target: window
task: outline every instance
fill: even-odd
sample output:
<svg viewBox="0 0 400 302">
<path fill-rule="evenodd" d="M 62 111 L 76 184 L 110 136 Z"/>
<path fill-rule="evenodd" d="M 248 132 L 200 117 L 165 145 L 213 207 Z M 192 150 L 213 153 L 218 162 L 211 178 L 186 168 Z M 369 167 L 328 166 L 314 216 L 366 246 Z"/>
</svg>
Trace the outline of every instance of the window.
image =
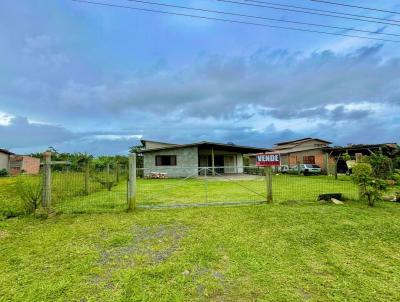
<svg viewBox="0 0 400 302">
<path fill-rule="evenodd" d="M 306 164 L 315 164 L 315 156 L 304 156 L 303 159 L 303 163 Z"/>
<path fill-rule="evenodd" d="M 176 155 L 157 155 L 155 158 L 155 165 L 158 166 L 176 166 L 177 162 L 176 157 Z"/>
</svg>

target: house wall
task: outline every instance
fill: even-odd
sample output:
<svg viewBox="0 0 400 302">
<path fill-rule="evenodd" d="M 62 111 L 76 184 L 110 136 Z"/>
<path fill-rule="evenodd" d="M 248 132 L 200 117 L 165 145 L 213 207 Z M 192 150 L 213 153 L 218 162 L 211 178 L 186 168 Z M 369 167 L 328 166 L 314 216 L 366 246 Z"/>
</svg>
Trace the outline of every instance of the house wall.
<svg viewBox="0 0 400 302">
<path fill-rule="evenodd" d="M 4 153 L 0 152 L 0 169 L 7 169 L 5 170 L 9 171 L 9 155 Z"/>
<path fill-rule="evenodd" d="M 162 173 L 167 173 L 167 176 L 171 178 L 178 177 L 188 177 L 192 175 L 197 177 L 198 169 L 198 150 L 197 146 L 192 147 L 188 147 L 173 149 L 153 151 L 151 152 L 143 152 L 144 160 L 144 174 L 147 178 L 151 172 Z M 155 159 L 157 155 L 176 155 L 177 165 L 175 166 L 155 166 Z"/>
<path fill-rule="evenodd" d="M 29 156 L 11 156 L 10 159 L 10 174 L 13 175 L 17 175 L 23 172 L 27 174 L 29 174 L 34 175 L 39 174 L 40 168 L 40 159 L 31 157 Z"/>
<path fill-rule="evenodd" d="M 40 168 L 40 159 L 31 157 L 29 156 L 24 156 L 23 159 L 22 169 L 28 174 L 39 174 Z"/>
<path fill-rule="evenodd" d="M 326 153 L 319 149 L 314 149 L 316 150 L 310 150 L 290 153 L 290 154 L 281 155 L 282 163 L 283 164 L 291 166 L 304 163 L 304 157 L 307 156 L 314 156 L 315 158 L 315 164 L 321 167 L 323 171 L 327 172 L 327 165 L 335 164 L 334 163 L 334 157 L 330 157 L 327 164 L 326 160 Z"/>
</svg>

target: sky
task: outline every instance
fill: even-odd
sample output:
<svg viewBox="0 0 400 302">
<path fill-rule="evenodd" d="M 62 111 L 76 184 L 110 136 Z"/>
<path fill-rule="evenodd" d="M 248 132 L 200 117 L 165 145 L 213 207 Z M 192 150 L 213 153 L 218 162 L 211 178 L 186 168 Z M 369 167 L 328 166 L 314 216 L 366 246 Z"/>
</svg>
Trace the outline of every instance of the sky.
<svg viewBox="0 0 400 302">
<path fill-rule="evenodd" d="M 276 142 L 305 137 L 317 137 L 331 141 L 335 144 L 400 142 L 400 43 L 312 33 L 153 13 L 65 0 L 2 0 L 0 5 L 0 147 L 19 153 L 41 152 L 51 146 L 62 152 L 86 152 L 96 155 L 126 154 L 131 146 L 140 144 L 140 139 L 145 139 L 188 144 L 202 140 L 270 148 Z M 291 12 L 213 0 L 159 0 L 155 2 L 244 14 L 281 20 L 314 23 L 395 35 L 369 34 L 340 29 L 322 28 L 274 21 L 168 8 L 124 0 L 92 0 L 96 2 L 259 23 L 276 26 L 287 26 L 400 41 L 400 25 L 389 25 Z M 373 11 L 329 5 L 308 0 L 269 0 L 272 2 L 396 20 L 400 20 L 400 14 Z M 400 12 L 400 0 L 368 1 L 337 1 Z"/>
</svg>

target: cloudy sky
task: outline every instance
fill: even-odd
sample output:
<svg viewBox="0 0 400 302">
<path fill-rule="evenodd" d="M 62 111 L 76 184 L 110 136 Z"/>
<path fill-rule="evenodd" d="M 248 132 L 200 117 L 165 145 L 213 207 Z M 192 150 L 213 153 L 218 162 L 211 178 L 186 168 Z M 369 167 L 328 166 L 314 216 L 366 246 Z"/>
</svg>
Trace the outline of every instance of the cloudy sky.
<svg viewBox="0 0 400 302">
<path fill-rule="evenodd" d="M 204 140 L 268 147 L 281 140 L 313 136 L 333 141 L 335 145 L 400 141 L 400 43 L 294 31 L 153 13 L 65 0 L 2 0 L 0 6 L 0 147 L 21 153 L 45 150 L 50 145 L 61 151 L 78 151 L 96 154 L 123 154 L 142 138 L 178 143 L 185 143 Z M 124 0 L 92 0 L 97 2 L 230 19 L 281 26 L 287 26 L 400 41 L 400 23 L 391 25 L 312 15 L 211 0 L 153 0 L 164 3 L 253 15 L 281 20 L 314 23 L 395 35 L 377 35 L 340 29 L 322 28 L 265 20 L 186 11 L 176 8 L 157 7 Z M 399 20 L 400 14 L 387 13 L 328 5 L 308 0 L 270 0 L 273 2 Z M 343 1 L 344 2 L 400 12 L 400 0 L 366 1 Z"/>
</svg>

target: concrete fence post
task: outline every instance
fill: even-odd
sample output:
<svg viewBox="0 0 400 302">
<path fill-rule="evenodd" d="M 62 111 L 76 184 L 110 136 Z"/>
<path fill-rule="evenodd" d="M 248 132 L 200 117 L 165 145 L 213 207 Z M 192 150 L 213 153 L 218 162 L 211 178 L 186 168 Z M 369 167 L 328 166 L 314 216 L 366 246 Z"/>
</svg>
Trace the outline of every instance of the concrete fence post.
<svg viewBox="0 0 400 302">
<path fill-rule="evenodd" d="M 51 204 L 51 152 L 46 152 L 43 154 L 44 162 L 43 170 L 44 174 L 43 177 L 42 198 L 42 207 L 45 208 L 50 208 Z"/>
<path fill-rule="evenodd" d="M 136 154 L 134 153 L 129 156 L 128 179 L 128 211 L 131 211 L 135 209 L 136 205 Z"/>
</svg>

